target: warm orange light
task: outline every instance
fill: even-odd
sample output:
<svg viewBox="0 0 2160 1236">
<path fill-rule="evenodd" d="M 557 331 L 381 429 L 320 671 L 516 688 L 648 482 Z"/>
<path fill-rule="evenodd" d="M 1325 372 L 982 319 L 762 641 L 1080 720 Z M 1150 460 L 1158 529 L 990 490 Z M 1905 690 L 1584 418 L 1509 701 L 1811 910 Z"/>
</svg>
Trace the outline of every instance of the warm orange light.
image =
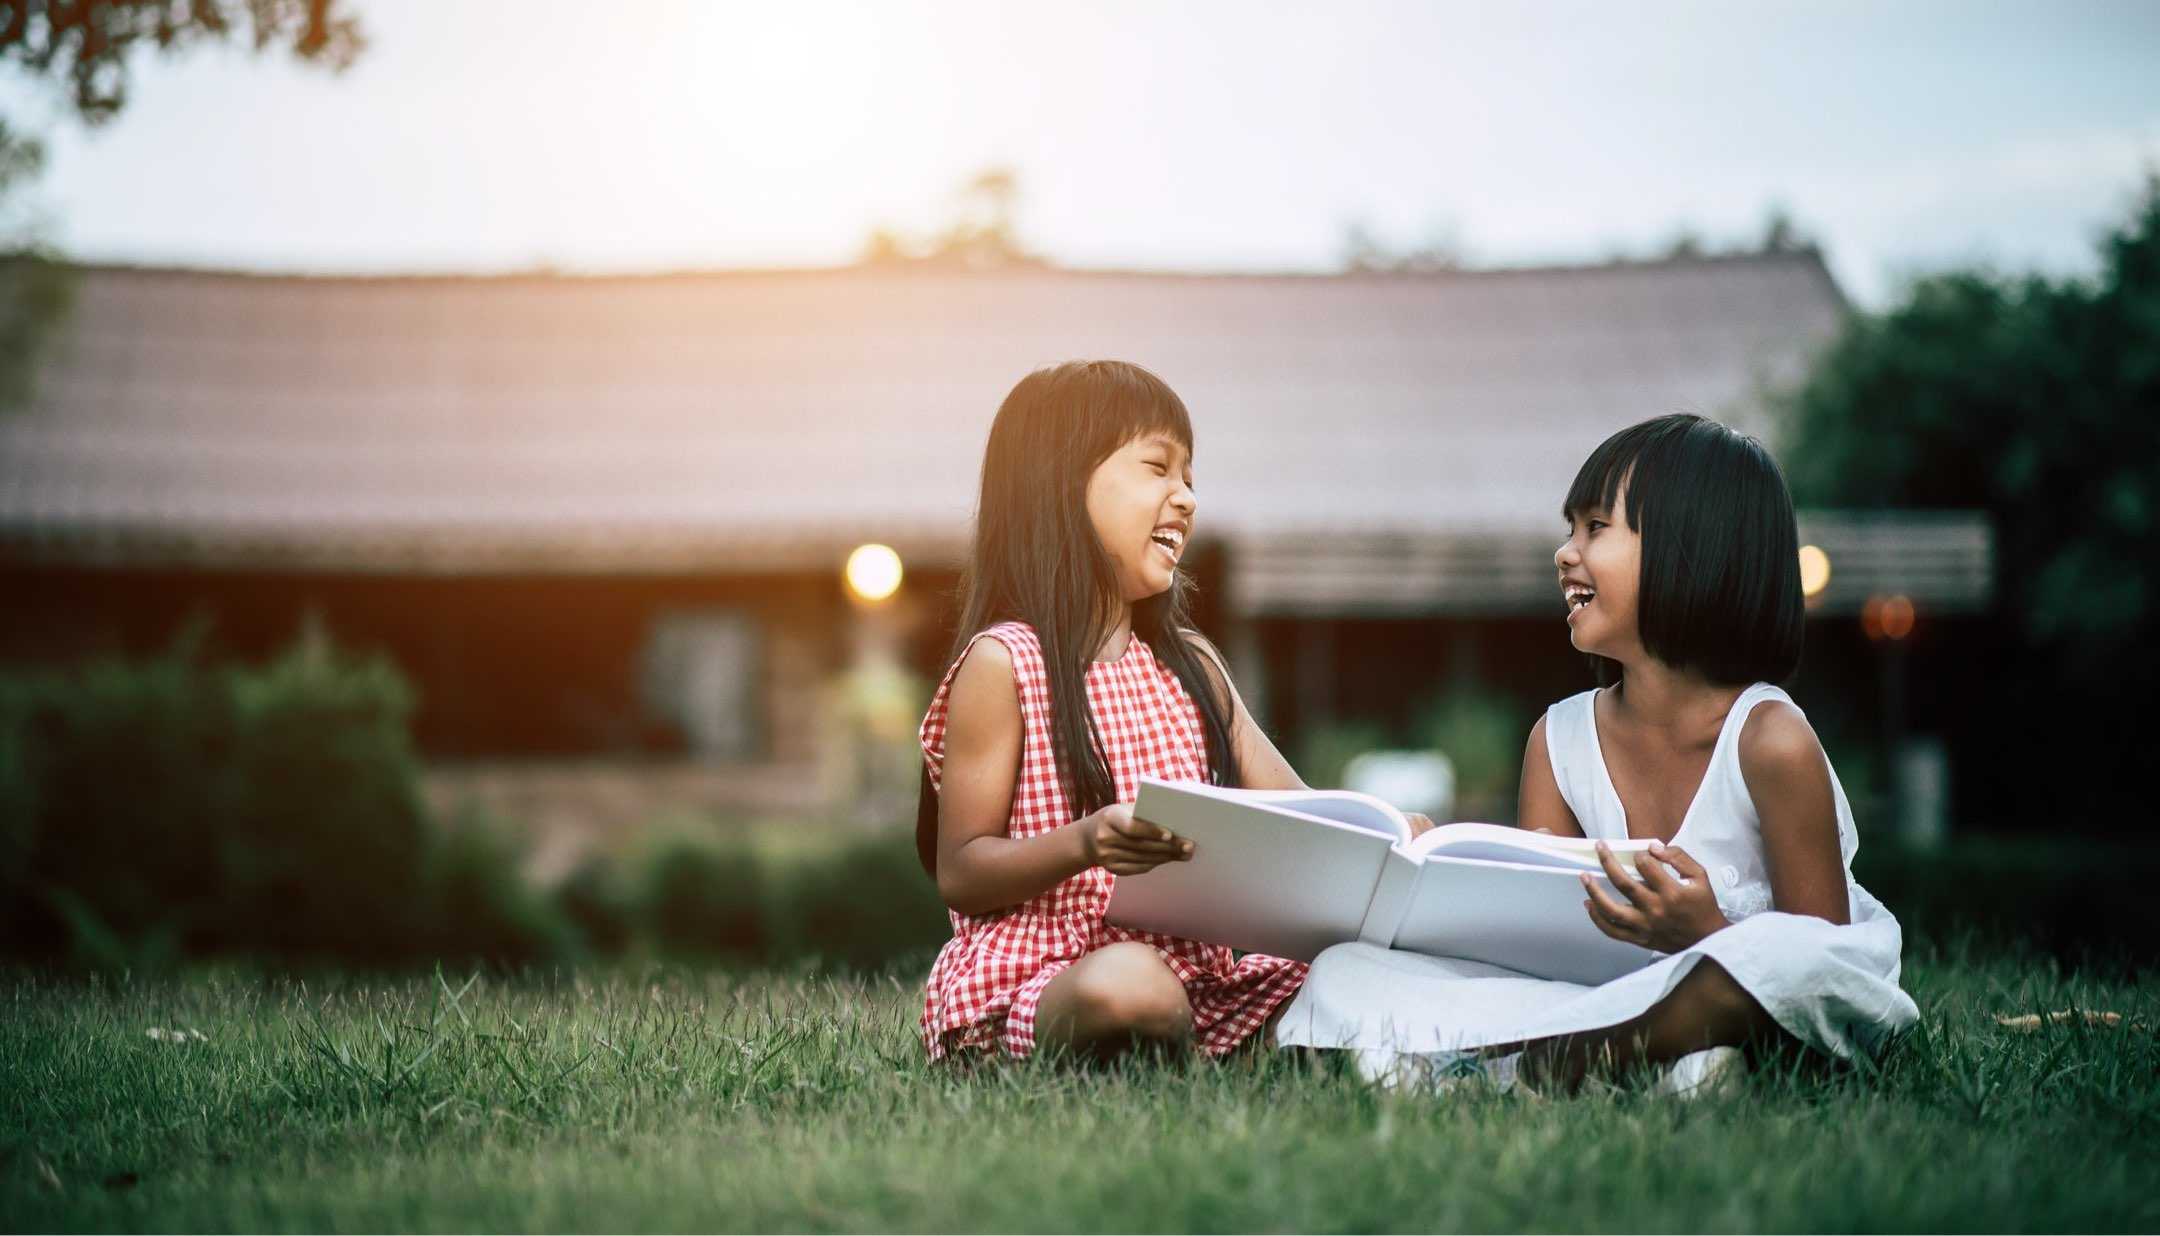
<svg viewBox="0 0 2160 1236">
<path fill-rule="evenodd" d="M 1800 578 L 1804 596 L 1812 599 L 1824 590 L 1831 578 L 1831 564 L 1827 553 L 1817 546 L 1811 544 L 1801 546 L 1798 551 Z"/>
<path fill-rule="evenodd" d="M 900 585 L 904 574 L 902 561 L 896 551 L 882 544 L 870 543 L 858 547 L 849 555 L 844 572 L 845 583 L 853 595 L 862 601 L 874 603 L 890 598 Z"/>
<path fill-rule="evenodd" d="M 1870 597 L 1863 607 L 1862 622 L 1864 631 L 1870 640 L 1903 640 L 1911 635 L 1916 621 L 1916 612 L 1913 602 L 1904 595 L 1882 596 Z"/>
</svg>

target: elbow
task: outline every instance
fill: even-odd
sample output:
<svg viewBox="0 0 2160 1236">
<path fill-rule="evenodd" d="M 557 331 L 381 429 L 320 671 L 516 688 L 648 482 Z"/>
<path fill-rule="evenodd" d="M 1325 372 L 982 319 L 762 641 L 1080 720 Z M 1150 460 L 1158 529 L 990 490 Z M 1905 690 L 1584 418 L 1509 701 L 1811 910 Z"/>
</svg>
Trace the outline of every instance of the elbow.
<svg viewBox="0 0 2160 1236">
<path fill-rule="evenodd" d="M 973 916 L 991 908 L 982 904 L 980 894 L 964 874 L 954 871 L 960 864 L 949 859 L 939 863 L 936 880 L 940 898 L 949 909 L 956 913 Z"/>
</svg>

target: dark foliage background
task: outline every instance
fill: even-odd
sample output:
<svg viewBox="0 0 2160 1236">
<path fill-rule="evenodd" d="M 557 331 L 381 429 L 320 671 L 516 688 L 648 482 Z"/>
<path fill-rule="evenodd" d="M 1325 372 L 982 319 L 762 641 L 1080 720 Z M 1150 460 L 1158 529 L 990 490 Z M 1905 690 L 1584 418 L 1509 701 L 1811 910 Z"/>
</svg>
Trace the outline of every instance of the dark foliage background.
<svg viewBox="0 0 2160 1236">
<path fill-rule="evenodd" d="M 1958 827 L 2046 833 L 2144 835 L 2152 817 L 2141 785 L 2157 732 L 2150 718 L 2160 670 L 2152 649 L 2160 603 L 2160 252 L 2160 179 L 2152 179 L 2128 216 L 2103 239 L 2100 275 L 2075 281 L 1964 270 L 1919 280 L 1889 312 L 1856 317 L 1788 402 L 1783 459 L 1801 507 L 1984 509 L 1996 535 L 1997 598 L 1993 623 L 1959 676 L 1949 733 Z"/>
</svg>

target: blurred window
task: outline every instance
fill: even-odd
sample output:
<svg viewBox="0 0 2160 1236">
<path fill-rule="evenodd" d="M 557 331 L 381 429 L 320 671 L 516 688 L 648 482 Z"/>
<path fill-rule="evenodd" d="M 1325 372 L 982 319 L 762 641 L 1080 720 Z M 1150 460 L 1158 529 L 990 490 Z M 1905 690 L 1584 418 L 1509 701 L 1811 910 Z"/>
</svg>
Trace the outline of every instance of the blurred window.
<svg viewBox="0 0 2160 1236">
<path fill-rule="evenodd" d="M 752 759 L 761 754 L 765 744 L 760 692 L 762 637 L 756 620 L 745 611 L 730 609 L 662 612 L 654 616 L 645 647 L 642 671 L 644 705 L 653 716 L 678 726 L 689 752 L 698 758 L 716 761 Z"/>
</svg>

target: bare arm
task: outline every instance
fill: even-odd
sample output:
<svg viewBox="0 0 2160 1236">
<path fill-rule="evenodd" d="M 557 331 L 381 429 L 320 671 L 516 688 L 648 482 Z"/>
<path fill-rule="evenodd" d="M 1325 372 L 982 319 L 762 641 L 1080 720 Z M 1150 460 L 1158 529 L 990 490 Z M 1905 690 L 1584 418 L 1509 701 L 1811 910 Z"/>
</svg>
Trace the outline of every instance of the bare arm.
<svg viewBox="0 0 2160 1236">
<path fill-rule="evenodd" d="M 980 914 L 1023 902 L 1097 863 L 1123 874 L 1180 857 L 1181 850 L 1165 831 L 1131 820 L 1129 806 L 1114 806 L 1034 838 L 1014 839 L 1009 834 L 1012 801 L 1025 737 L 1010 652 L 995 638 L 976 641 L 956 676 L 949 696 L 945 754 L 939 791 L 937 878 L 940 895 L 949 907 L 963 914 Z"/>
<path fill-rule="evenodd" d="M 1738 745 L 1742 775 L 1758 812 L 1774 907 L 1783 912 L 1812 915 L 1839 925 L 1849 921 L 1849 894 L 1838 835 L 1835 803 L 1828 762 L 1813 730 L 1798 710 L 1780 700 L 1757 706 L 1744 724 Z"/>
<path fill-rule="evenodd" d="M 1541 715 L 1531 729 L 1526 745 L 1521 775 L 1518 808 L 1518 826 L 1524 829 L 1549 833 L 1560 836 L 1583 837 L 1585 833 L 1561 794 L 1551 764 L 1545 731 L 1546 721 Z"/>
</svg>

